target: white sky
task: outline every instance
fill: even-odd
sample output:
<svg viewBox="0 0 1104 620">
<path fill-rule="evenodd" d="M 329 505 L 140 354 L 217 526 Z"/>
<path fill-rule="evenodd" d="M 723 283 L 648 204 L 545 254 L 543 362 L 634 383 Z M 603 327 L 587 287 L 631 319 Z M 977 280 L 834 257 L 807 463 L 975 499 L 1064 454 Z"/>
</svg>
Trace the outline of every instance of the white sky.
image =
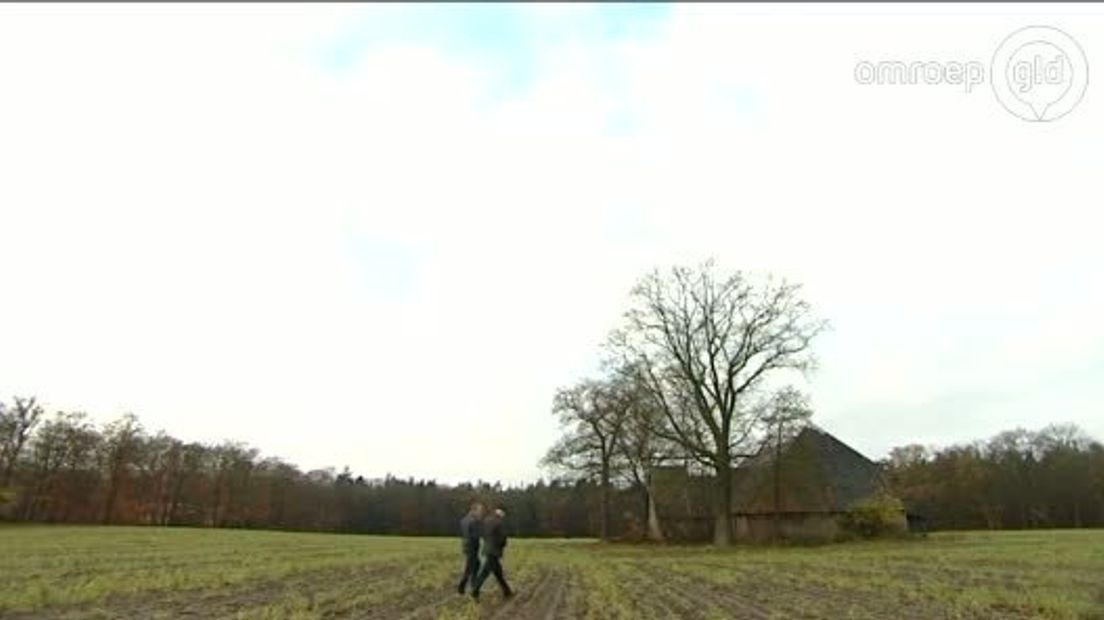
<svg viewBox="0 0 1104 620">
<path fill-rule="evenodd" d="M 1007 34 L 1032 23 L 1057 26 L 1081 42 L 1091 70 L 1104 70 L 1104 23 L 1099 6 L 676 6 L 614 28 L 588 7 L 516 7 L 507 27 L 432 15 L 438 8 L 261 5 L 3 6 L 0 11 L 0 397 L 36 394 L 52 409 L 84 409 L 102 421 L 131 410 L 150 428 L 197 440 L 240 439 L 308 468 L 349 465 L 359 474 L 518 481 L 540 476 L 537 461 L 558 434 L 550 408 L 553 390 L 590 372 L 636 278 L 649 268 L 714 255 L 727 268 L 770 269 L 805 283 L 807 296 L 835 328 L 817 344 L 822 368 L 808 384 L 819 424 L 875 459 L 897 444 L 961 442 L 1020 425 L 1074 422 L 1104 440 L 1104 343 L 1100 190 L 1104 153 L 1104 104 L 1093 80 L 1080 106 L 1054 123 L 1026 123 L 1003 110 L 986 84 L 970 93 L 948 85 L 857 85 L 852 71 L 859 60 L 984 61 Z"/>
</svg>

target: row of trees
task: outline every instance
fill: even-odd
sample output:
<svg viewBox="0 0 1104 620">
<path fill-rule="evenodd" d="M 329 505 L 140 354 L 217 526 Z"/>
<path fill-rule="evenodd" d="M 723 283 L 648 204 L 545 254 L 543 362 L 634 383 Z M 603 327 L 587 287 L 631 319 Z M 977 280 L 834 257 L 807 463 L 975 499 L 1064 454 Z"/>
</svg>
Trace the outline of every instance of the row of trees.
<svg viewBox="0 0 1104 620">
<path fill-rule="evenodd" d="M 927 518 L 938 528 L 1104 527 L 1104 447 L 1075 426 L 1056 424 L 1035 432 L 1020 429 L 1001 433 L 988 440 L 938 449 L 912 445 L 894 449 L 886 462 L 887 475 L 896 495 L 903 499 L 910 510 Z"/>
<path fill-rule="evenodd" d="M 736 272 L 726 273 L 707 263 L 648 273 L 631 291 L 629 309 L 604 346 L 603 374 L 558 391 L 552 406 L 565 431 L 543 460 L 560 475 L 556 481 L 506 489 L 485 483 L 454 486 L 389 477 L 371 480 L 330 469 L 305 472 L 278 458 L 262 458 L 257 450 L 242 443 L 200 444 L 146 431 L 132 415 L 98 427 L 84 414 L 59 412 L 48 420 L 34 398 L 17 398 L 0 409 L 0 516 L 21 520 L 253 527 L 409 534 L 452 534 L 456 519 L 473 497 L 506 502 L 518 535 L 576 536 L 581 535 L 663 537 L 649 472 L 667 463 L 689 464 L 712 476 L 715 543 L 731 542 L 731 469 L 747 456 L 779 446 L 811 416 L 805 397 L 788 382 L 815 366 L 810 344 L 826 327 L 792 283 Z M 928 517 L 935 527 L 1018 527 L 1104 525 L 1104 448 L 1073 427 L 1052 427 L 1039 432 L 1012 431 L 985 442 L 936 450 L 913 445 L 894 450 L 884 465 L 893 489 L 911 511 Z"/>
<path fill-rule="evenodd" d="M 419 535 L 453 535 L 457 517 L 473 497 L 506 504 L 517 535 L 635 537 L 660 532 L 648 487 L 648 466 L 680 454 L 676 447 L 643 431 L 650 427 L 638 418 L 658 411 L 637 405 L 639 394 L 614 392 L 632 385 L 592 382 L 561 392 L 556 404 L 561 411 L 588 411 L 597 427 L 592 436 L 576 425 L 549 454 L 575 471 L 577 480 L 544 482 L 510 488 L 484 483 L 450 486 L 389 476 L 368 480 L 351 472 L 328 469 L 305 472 L 276 458 L 262 458 L 255 449 L 235 442 L 212 445 L 184 442 L 161 433 L 148 434 L 132 415 L 97 427 L 84 414 L 59 413 L 47 419 L 33 399 L 16 399 L 11 405 L 0 404 L 0 466 L 5 479 L 0 498 L 0 515 L 17 520 L 269 528 Z M 894 449 L 884 464 L 893 493 L 936 528 L 1104 527 L 1104 447 L 1073 426 L 1052 426 L 1037 432 L 1007 431 L 989 440 L 937 449 L 914 445 Z M 606 468 L 601 467 L 602 445 L 610 446 Z M 784 412 L 790 403 L 783 399 L 775 408 Z M 574 442 L 593 442 L 586 451 Z M 764 433 L 764 439 L 773 443 L 777 435 Z M 621 429 L 613 422 L 624 414 Z"/>
<path fill-rule="evenodd" d="M 455 486 L 391 477 L 368 480 L 349 471 L 319 470 L 304 472 L 281 459 L 262 457 L 257 449 L 235 441 L 211 445 L 181 440 L 163 433 L 148 433 L 132 414 L 99 426 L 83 413 L 59 412 L 49 418 L 34 398 L 17 398 L 9 404 L 0 403 L 0 517 L 30 521 L 268 528 L 418 535 L 453 535 L 459 518 L 473 497 L 506 504 L 511 512 L 511 524 L 517 534 L 533 536 L 591 536 L 597 529 L 594 485 L 586 481 L 538 483 L 508 488 L 484 482 Z"/>
<path fill-rule="evenodd" d="M 731 543 L 732 469 L 740 460 L 758 452 L 768 442 L 779 443 L 811 415 L 803 394 L 783 381 L 812 369 L 815 362 L 809 345 L 827 324 L 816 318 L 797 285 L 767 277 L 758 278 L 738 271 L 725 273 L 709 262 L 695 268 L 681 267 L 648 273 L 632 290 L 623 323 L 611 333 L 604 347 L 603 375 L 559 390 L 552 406 L 565 431 L 543 461 L 563 473 L 596 482 L 601 492 L 601 536 L 611 535 L 611 499 L 617 488 L 632 488 L 644 501 L 648 537 L 663 537 L 647 472 L 667 462 L 690 463 L 710 473 L 714 481 L 714 542 L 720 546 Z"/>
</svg>

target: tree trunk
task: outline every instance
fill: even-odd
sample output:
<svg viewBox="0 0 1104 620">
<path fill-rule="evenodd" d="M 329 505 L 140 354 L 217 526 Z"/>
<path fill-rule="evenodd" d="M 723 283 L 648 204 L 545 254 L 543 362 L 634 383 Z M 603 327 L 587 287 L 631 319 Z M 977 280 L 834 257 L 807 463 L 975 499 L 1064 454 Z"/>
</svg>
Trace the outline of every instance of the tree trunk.
<svg viewBox="0 0 1104 620">
<path fill-rule="evenodd" d="M 602 467 L 600 484 L 601 486 L 601 511 L 600 538 L 606 541 L 609 537 L 611 528 L 610 485 L 610 475 L 609 466 L 604 463 Z"/>
<path fill-rule="evenodd" d="M 775 449 L 774 453 L 773 480 L 773 525 L 772 532 L 775 544 L 781 539 L 780 515 L 781 511 L 781 458 L 782 426 L 780 422 L 778 425 Z"/>
<path fill-rule="evenodd" d="M 109 485 L 104 506 L 102 520 L 102 524 L 110 524 L 113 516 L 115 503 L 118 489 L 118 482 L 113 472 L 109 479 Z"/>
<path fill-rule="evenodd" d="M 645 487 L 646 503 L 647 525 L 646 535 L 648 539 L 657 542 L 662 542 L 664 538 L 655 503 L 654 496 L 650 487 L 650 481 Z"/>
<path fill-rule="evenodd" d="M 165 520 L 164 525 L 170 525 L 176 522 L 177 509 L 179 504 L 184 482 L 184 478 L 182 474 L 174 483 Z"/>
<path fill-rule="evenodd" d="M 718 467 L 716 479 L 717 487 L 717 497 L 715 503 L 715 519 L 714 542 L 715 546 L 728 546 L 732 543 L 731 511 L 732 499 L 731 476 L 731 468 L 727 463 L 727 459 L 721 459 L 723 466 Z"/>
<path fill-rule="evenodd" d="M 213 492 L 212 503 L 209 514 L 208 520 L 211 527 L 219 527 L 219 521 L 218 521 L 222 492 L 221 484 L 221 480 L 216 480 Z"/>
<path fill-rule="evenodd" d="M 46 487 L 45 474 L 37 474 L 42 477 L 35 481 L 32 492 L 27 497 L 23 509 L 23 520 L 28 521 L 34 520 L 36 516 L 37 508 L 40 500 L 39 499 L 44 492 Z"/>
</svg>

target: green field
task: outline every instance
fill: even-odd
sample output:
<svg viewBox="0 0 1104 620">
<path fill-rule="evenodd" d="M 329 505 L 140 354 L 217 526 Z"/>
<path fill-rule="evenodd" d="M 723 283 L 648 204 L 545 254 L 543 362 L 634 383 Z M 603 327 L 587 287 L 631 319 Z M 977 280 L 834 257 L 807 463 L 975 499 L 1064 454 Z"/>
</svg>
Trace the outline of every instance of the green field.
<svg viewBox="0 0 1104 620">
<path fill-rule="evenodd" d="M 0 528 L 0 617 L 255 618 L 749 618 L 1104 618 L 1104 531 L 1049 531 L 938 534 L 919 540 L 843 544 L 810 548 L 731 548 L 611 545 L 587 541 L 512 540 L 505 565 L 519 595 L 504 602 L 491 580 L 480 603 L 457 595 L 453 588 L 461 562 L 457 540 L 223 530 L 50 526 L 9 526 Z"/>
</svg>

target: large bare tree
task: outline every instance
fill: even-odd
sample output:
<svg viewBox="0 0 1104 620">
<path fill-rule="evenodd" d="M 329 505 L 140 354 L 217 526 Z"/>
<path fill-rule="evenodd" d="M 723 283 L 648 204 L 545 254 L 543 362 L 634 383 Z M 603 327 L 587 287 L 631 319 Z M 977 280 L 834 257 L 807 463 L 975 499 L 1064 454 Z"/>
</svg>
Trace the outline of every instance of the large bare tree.
<svg viewBox="0 0 1104 620">
<path fill-rule="evenodd" d="M 766 276 L 757 278 L 739 271 L 724 273 L 711 261 L 694 268 L 678 266 L 666 271 L 653 271 L 640 280 L 631 293 L 631 304 L 622 326 L 611 334 L 609 347 L 622 364 L 638 369 L 641 382 L 651 394 L 666 421 L 661 432 L 699 462 L 715 471 L 715 543 L 723 546 L 731 543 L 732 466 L 736 457 L 749 451 L 763 411 L 764 388 L 772 377 L 782 371 L 806 371 L 816 363 L 810 348 L 813 338 L 828 325 L 814 316 L 810 305 L 800 297 L 798 285 Z"/>
<path fill-rule="evenodd" d="M 601 494 L 600 536 L 604 539 L 609 537 L 611 530 L 611 498 L 615 464 L 628 413 L 628 403 L 614 382 L 586 380 L 571 387 L 560 389 L 554 397 L 553 410 L 567 431 L 543 458 L 543 464 L 579 476 L 598 480 Z"/>
</svg>

